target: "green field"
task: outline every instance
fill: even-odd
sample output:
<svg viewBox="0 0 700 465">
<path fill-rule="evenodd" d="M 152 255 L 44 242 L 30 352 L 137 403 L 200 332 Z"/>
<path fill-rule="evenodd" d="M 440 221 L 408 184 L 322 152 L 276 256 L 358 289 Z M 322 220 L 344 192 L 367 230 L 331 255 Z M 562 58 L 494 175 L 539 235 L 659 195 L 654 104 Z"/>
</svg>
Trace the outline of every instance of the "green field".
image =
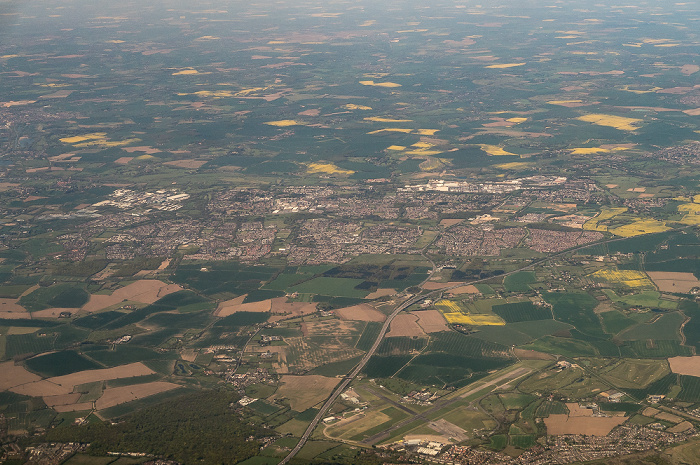
<svg viewBox="0 0 700 465">
<path fill-rule="evenodd" d="M 269 319 L 269 313 L 263 312 L 247 312 L 238 312 L 220 319 L 213 325 L 218 328 L 237 328 L 265 322 Z"/>
<path fill-rule="evenodd" d="M 644 400 L 649 395 L 667 395 L 672 386 L 678 384 L 678 375 L 674 374 L 669 374 L 655 381 L 643 388 L 635 389 L 627 389 L 626 393 L 638 400 Z"/>
<path fill-rule="evenodd" d="M 685 346 L 681 346 L 679 341 L 675 340 L 661 340 L 649 339 L 647 340 L 640 340 L 630 341 L 629 343 L 632 349 L 639 357 L 652 358 L 663 358 L 677 356 L 689 356 L 693 354 L 691 348 Z"/>
<path fill-rule="evenodd" d="M 659 315 L 653 319 L 653 322 L 641 324 L 632 327 L 619 334 L 618 337 L 623 340 L 644 340 L 648 339 L 663 340 L 681 340 L 680 329 L 681 325 L 686 318 L 685 316 L 678 312 L 673 312 Z"/>
<path fill-rule="evenodd" d="M 610 334 L 616 334 L 636 324 L 635 321 L 627 317 L 619 311 L 614 310 L 612 311 L 604 312 L 599 314 L 602 320 L 605 331 Z"/>
<path fill-rule="evenodd" d="M 312 369 L 308 374 L 313 374 L 332 377 L 347 374 L 358 364 L 361 358 L 362 357 L 358 356 L 347 360 L 325 364 Z"/>
<path fill-rule="evenodd" d="M 666 360 L 643 359 L 635 359 L 629 358 L 613 362 L 601 369 L 598 373 L 602 377 L 621 389 L 632 388 L 642 388 L 662 378 L 670 373 L 669 365 Z"/>
<path fill-rule="evenodd" d="M 539 321 L 528 321 L 508 324 L 507 326 L 515 329 L 535 339 L 543 336 L 550 335 L 563 331 L 567 331 L 572 328 L 571 325 L 554 320 L 541 320 Z"/>
<path fill-rule="evenodd" d="M 422 351 L 425 347 L 428 341 L 427 339 L 402 336 L 403 337 L 396 337 L 384 338 L 377 348 L 375 353 L 379 356 L 412 354 Z"/>
<path fill-rule="evenodd" d="M 149 360 L 173 360 L 177 357 L 174 354 L 166 352 L 159 352 L 145 347 L 141 347 L 129 344 L 130 345 L 118 345 L 110 350 L 99 350 L 91 351 L 85 355 L 106 366 L 113 366 Z"/>
<path fill-rule="evenodd" d="M 355 288 L 364 281 L 362 279 L 318 277 L 289 288 L 289 292 L 293 292 L 317 294 L 333 296 L 359 298 L 365 297 L 368 293 L 367 291 Z"/>
<path fill-rule="evenodd" d="M 609 384 L 582 372 L 581 368 L 571 368 L 560 371 L 549 369 L 544 371 L 538 375 L 528 378 L 519 384 L 519 388 L 522 392 L 545 394 L 554 393 L 569 398 L 571 401 L 590 398 L 592 392 L 598 392 L 609 388 Z M 528 409 L 536 409 L 531 411 L 531 417 L 536 416 L 538 411 L 536 403 L 528 405 Z M 561 407 L 551 407 L 555 410 L 549 412 L 548 414 L 556 413 Z"/>
<path fill-rule="evenodd" d="M 597 300 L 588 294 L 583 292 L 559 293 L 553 293 L 543 293 L 544 299 L 553 306 L 553 312 L 556 320 L 573 325 L 579 331 L 590 336 L 601 337 L 606 337 L 599 320 L 593 310 L 598 304 Z"/>
<path fill-rule="evenodd" d="M 74 351 L 68 350 L 35 357 L 28 360 L 25 363 L 28 369 L 41 374 L 46 377 L 59 376 L 84 370 L 102 368 L 102 366 Z"/>
<path fill-rule="evenodd" d="M 534 272 L 530 271 L 522 271 L 517 273 L 511 274 L 504 278 L 503 283 L 506 290 L 510 292 L 527 292 L 531 290 L 529 285 L 537 281 L 536 277 Z"/>
<path fill-rule="evenodd" d="M 359 339 L 355 346 L 357 349 L 365 351 L 369 350 L 379 334 L 381 329 L 382 323 L 376 322 L 368 322 Z"/>
<path fill-rule="evenodd" d="M 537 435 L 509 435 L 509 441 L 510 445 L 520 449 L 528 449 L 534 446 L 536 443 Z"/>
<path fill-rule="evenodd" d="M 534 305 L 530 302 L 519 302 L 492 306 L 492 311 L 501 317 L 508 323 L 552 319 L 552 312 L 549 308 L 539 307 Z"/>
<path fill-rule="evenodd" d="M 693 376 L 688 376 L 683 375 L 679 376 L 680 380 L 681 390 L 677 397 L 679 400 L 689 402 L 700 402 L 700 378 Z"/>
<path fill-rule="evenodd" d="M 27 334 L 11 335 L 5 336 L 5 358 L 10 358 L 18 355 L 29 354 L 36 354 L 49 351 L 54 349 L 54 343 L 56 339 L 56 335 L 52 333 L 45 333 L 41 331 L 37 333 Z"/>
<path fill-rule="evenodd" d="M 588 343 L 571 338 L 566 338 L 550 336 L 545 336 L 527 345 L 521 346 L 521 348 L 559 355 L 572 357 L 587 356 L 593 356 L 597 354 L 595 348 Z"/>
<path fill-rule="evenodd" d="M 392 376 L 407 363 L 413 357 L 406 355 L 400 356 L 383 356 L 385 357 L 373 356 L 362 371 L 370 378 L 376 378 Z"/>
<path fill-rule="evenodd" d="M 479 330 L 472 333 L 471 336 L 480 339 L 504 345 L 519 345 L 531 342 L 533 338 L 523 332 L 519 331 L 512 326 L 514 325 L 497 326 L 482 326 Z"/>
<path fill-rule="evenodd" d="M 568 414 L 569 410 L 563 402 L 555 401 L 546 401 L 541 403 L 536 412 L 536 417 L 547 417 L 551 414 Z"/>
<path fill-rule="evenodd" d="M 499 434 L 498 435 L 494 435 L 489 438 L 490 443 L 486 446 L 493 450 L 499 451 L 505 448 L 508 443 L 508 435 Z"/>
<path fill-rule="evenodd" d="M 634 294 L 625 296 L 618 296 L 612 289 L 603 289 L 603 291 L 612 301 L 617 302 L 629 307 L 634 307 L 657 308 L 667 310 L 674 310 L 679 306 L 677 301 L 661 299 L 661 294 L 656 291 L 644 291 L 638 294 Z"/>
<path fill-rule="evenodd" d="M 301 273 L 297 271 L 286 271 L 280 274 L 272 281 L 264 286 L 265 289 L 284 291 L 291 287 L 304 281 L 312 279 L 314 275 L 310 273 Z"/>
<path fill-rule="evenodd" d="M 19 302 L 24 307 L 31 312 L 53 307 L 62 308 L 78 308 L 87 303 L 89 296 L 82 285 L 60 284 L 48 287 L 40 288 L 20 298 Z"/>
<path fill-rule="evenodd" d="M 506 394 L 500 394 L 499 396 L 505 408 L 510 410 L 513 409 L 517 410 L 521 410 L 532 402 L 537 398 L 528 394 L 510 393 Z"/>
<path fill-rule="evenodd" d="M 73 324 L 87 329 L 94 330 L 99 328 L 125 315 L 125 312 L 111 311 L 88 315 L 77 319 L 73 323 Z"/>
</svg>

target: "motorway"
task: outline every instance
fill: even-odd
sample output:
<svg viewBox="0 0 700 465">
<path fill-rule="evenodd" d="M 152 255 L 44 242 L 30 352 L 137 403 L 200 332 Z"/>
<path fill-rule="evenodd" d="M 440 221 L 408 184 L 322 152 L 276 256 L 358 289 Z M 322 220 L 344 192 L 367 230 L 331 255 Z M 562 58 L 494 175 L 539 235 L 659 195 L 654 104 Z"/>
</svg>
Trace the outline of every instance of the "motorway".
<svg viewBox="0 0 700 465">
<path fill-rule="evenodd" d="M 599 245 L 626 240 L 629 238 L 621 237 L 622 238 L 608 239 L 579 246 L 555 253 L 512 271 L 498 275 L 462 283 L 449 287 L 436 290 L 423 294 L 412 296 L 401 304 L 388 316 L 383 325 L 380 332 L 369 351 L 365 355 L 354 369 L 347 375 L 343 379 L 323 405 L 304 433 L 296 446 L 278 465 L 283 465 L 288 463 L 306 443 L 313 431 L 339 396 L 362 370 L 374 354 L 389 328 L 392 321 L 400 312 L 414 304 L 433 295 L 466 285 L 481 283 L 496 278 L 503 278 L 509 275 L 538 266 L 554 258 L 582 249 Z M 674 230 L 688 229 L 693 226 L 685 226 Z M 430 260 L 433 265 L 435 271 L 435 264 Z M 430 280 L 429 276 L 424 282 Z"/>
<path fill-rule="evenodd" d="M 372 346 L 354 369 L 347 375 L 343 379 L 323 405 L 304 433 L 296 446 L 278 465 L 283 465 L 289 462 L 305 444 L 315 428 L 335 401 L 366 365 L 377 349 L 393 320 L 401 311 L 422 300 L 427 296 L 419 294 L 408 299 L 401 304 L 388 316 L 383 325 L 378 336 Z"/>
</svg>

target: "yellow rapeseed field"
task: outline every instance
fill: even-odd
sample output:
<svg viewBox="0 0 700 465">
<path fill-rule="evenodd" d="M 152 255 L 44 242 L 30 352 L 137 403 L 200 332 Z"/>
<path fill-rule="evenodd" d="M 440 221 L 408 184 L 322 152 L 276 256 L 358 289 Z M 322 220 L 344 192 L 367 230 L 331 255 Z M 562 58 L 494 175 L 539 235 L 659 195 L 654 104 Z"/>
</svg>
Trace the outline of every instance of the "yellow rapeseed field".
<svg viewBox="0 0 700 465">
<path fill-rule="evenodd" d="M 252 93 L 262 91 L 267 89 L 270 87 L 252 87 L 254 88 L 249 88 L 243 89 L 235 93 L 234 96 L 238 97 L 245 96 Z"/>
<path fill-rule="evenodd" d="M 475 326 L 500 326 L 505 325 L 505 322 L 495 315 L 473 315 L 454 312 L 444 313 L 443 314 L 448 323 L 457 324 L 463 324 Z"/>
<path fill-rule="evenodd" d="M 440 168 L 444 166 L 444 163 L 439 159 L 428 156 L 425 161 L 420 164 L 419 167 L 422 171 L 432 171 Z"/>
<path fill-rule="evenodd" d="M 367 134 L 379 134 L 385 132 L 396 132 L 408 134 L 410 133 L 423 136 L 431 136 L 440 130 L 434 129 L 416 129 L 416 130 L 405 128 L 384 128 L 382 129 L 376 130 L 368 132 Z"/>
<path fill-rule="evenodd" d="M 389 88 L 401 87 L 401 84 L 390 82 L 376 82 L 372 80 L 367 80 L 369 81 L 360 81 L 359 83 L 366 86 L 373 86 Z"/>
<path fill-rule="evenodd" d="M 505 163 L 494 165 L 497 169 L 512 170 L 517 170 L 526 169 L 535 165 L 531 162 L 511 162 L 509 163 Z"/>
<path fill-rule="evenodd" d="M 460 312 L 461 314 L 461 309 L 457 303 L 446 299 L 443 299 L 435 302 L 435 306 L 442 311 L 455 312 Z"/>
<path fill-rule="evenodd" d="M 102 139 L 106 137 L 106 133 L 92 133 L 88 134 L 85 134 L 81 136 L 75 136 L 58 139 L 64 143 L 73 144 L 89 140 Z"/>
<path fill-rule="evenodd" d="M 342 107 L 348 110 L 372 110 L 372 107 L 362 105 L 352 104 L 347 104 Z"/>
<path fill-rule="evenodd" d="M 578 120 L 587 122 L 602 126 L 612 127 L 621 130 L 633 131 L 639 128 L 634 124 L 641 123 L 641 119 L 630 118 L 604 114 L 587 114 L 577 118 Z"/>
<path fill-rule="evenodd" d="M 600 213 L 595 217 L 583 224 L 583 230 L 608 231 L 607 226 L 598 224 L 601 222 L 612 218 L 618 215 L 627 211 L 627 207 L 603 207 Z"/>
<path fill-rule="evenodd" d="M 380 117 L 365 117 L 364 120 L 369 121 L 379 122 L 400 123 L 406 122 L 410 122 L 413 120 L 407 119 L 395 119 Z"/>
<path fill-rule="evenodd" d="M 621 283 L 629 287 L 636 288 L 654 288 L 653 284 L 646 274 L 642 272 L 633 270 L 620 270 L 615 268 L 613 269 L 607 269 L 599 270 L 593 273 L 592 276 L 598 279 L 613 283 Z"/>
<path fill-rule="evenodd" d="M 412 132 L 412 129 L 402 128 L 383 128 L 385 129 L 381 129 L 369 132 L 366 134 L 378 134 L 384 132 L 396 132 L 405 133 L 407 134 Z"/>
<path fill-rule="evenodd" d="M 661 87 L 652 87 L 648 89 L 644 90 L 638 89 L 631 89 L 631 85 L 623 85 L 620 90 L 638 94 L 650 93 L 654 93 L 655 92 L 662 89 Z"/>
<path fill-rule="evenodd" d="M 190 75 L 199 74 L 199 73 L 196 69 L 190 68 L 176 72 L 172 73 L 173 76 L 182 75 Z"/>
<path fill-rule="evenodd" d="M 515 63 L 497 64 L 486 66 L 485 68 L 495 69 L 499 69 L 515 67 L 522 66 L 526 64 L 526 63 L 522 62 L 524 63 Z"/>
<path fill-rule="evenodd" d="M 691 213 L 696 214 L 700 214 L 700 204 L 696 203 L 685 203 L 687 204 L 682 204 L 678 206 L 678 211 L 681 212 Z M 697 198 L 697 196 L 694 197 Z"/>
<path fill-rule="evenodd" d="M 662 232 L 672 229 L 663 222 L 653 219 L 640 219 L 632 223 L 610 230 L 611 233 L 623 237 L 631 237 L 646 234 Z"/>
<path fill-rule="evenodd" d="M 303 123 L 298 122 L 295 120 L 280 120 L 278 121 L 274 121 L 266 122 L 263 124 L 279 127 L 285 127 L 297 125 L 301 125 Z"/>
<path fill-rule="evenodd" d="M 547 102 L 548 104 L 557 105 L 564 105 L 574 103 L 582 103 L 582 100 L 553 100 Z"/>
<path fill-rule="evenodd" d="M 68 137 L 59 139 L 61 142 L 71 144 L 76 148 L 97 147 L 102 147 L 106 148 L 126 146 L 141 141 L 140 139 L 136 138 L 127 139 L 119 141 L 112 141 L 108 140 L 106 133 L 92 133 L 79 136 Z"/>
<path fill-rule="evenodd" d="M 400 151 L 402 151 L 406 149 L 406 146 L 392 145 L 388 147 L 387 146 L 387 150 Z"/>
<path fill-rule="evenodd" d="M 336 165 L 332 163 L 309 163 L 308 165 L 307 172 L 311 174 L 315 173 L 334 174 L 340 174 L 349 175 L 354 174 L 355 171 L 351 170 L 345 170 L 340 168 Z"/>
<path fill-rule="evenodd" d="M 413 150 L 405 151 L 404 153 L 408 155 L 422 156 L 427 157 L 437 155 L 441 153 L 443 153 L 443 151 L 438 150 L 420 149 L 417 149 Z"/>
<path fill-rule="evenodd" d="M 192 94 L 203 97 L 209 97 L 220 98 L 233 97 L 237 95 L 233 91 L 219 90 L 217 91 L 197 91 Z M 185 95 L 187 94 L 182 94 Z"/>
<path fill-rule="evenodd" d="M 570 149 L 572 154 L 576 155 L 579 154 L 586 154 L 605 153 L 628 150 L 628 147 L 615 147 L 610 149 L 601 147 L 590 147 L 588 148 L 576 148 Z"/>
<path fill-rule="evenodd" d="M 130 145 L 136 143 L 141 142 L 141 139 L 135 138 L 127 139 L 119 141 L 110 141 L 105 138 L 101 139 L 97 139 L 75 144 L 74 145 L 75 148 L 96 147 L 108 148 L 115 147 L 120 147 Z"/>
<path fill-rule="evenodd" d="M 686 213 L 680 221 L 681 223 L 689 225 L 700 225 L 700 204 L 696 203 L 686 203 L 678 206 L 678 212 Z M 696 195 L 693 199 L 693 202 L 698 202 L 700 196 Z M 684 200 L 690 200 L 689 198 Z"/>
<path fill-rule="evenodd" d="M 512 156 L 516 155 L 505 150 L 501 147 L 493 145 L 485 144 L 479 144 L 481 150 L 492 156 L 497 156 L 508 155 Z"/>
</svg>

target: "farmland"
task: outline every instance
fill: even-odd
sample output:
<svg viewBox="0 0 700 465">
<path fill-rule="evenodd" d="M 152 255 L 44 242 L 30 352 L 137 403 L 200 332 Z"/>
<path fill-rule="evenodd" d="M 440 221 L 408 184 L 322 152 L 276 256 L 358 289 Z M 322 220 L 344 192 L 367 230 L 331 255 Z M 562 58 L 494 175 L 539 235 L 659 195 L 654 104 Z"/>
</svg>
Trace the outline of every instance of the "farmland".
<svg viewBox="0 0 700 465">
<path fill-rule="evenodd" d="M 129 2 L 41 1 L 4 4 L 1 32 L 0 181 L 0 453 L 55 443 L 90 443 L 89 449 L 31 459 L 38 463 L 132 463 L 165 459 L 189 464 L 278 463 L 303 440 L 291 463 L 396 463 L 426 461 L 419 447 L 434 448 L 440 463 L 529 463 L 602 462 L 627 453 L 658 455 L 699 431 L 700 373 L 696 368 L 700 341 L 700 164 L 696 2 L 643 2 L 633 6 L 568 0 L 555 3 L 392 2 L 256 2 L 251 5 L 208 2 L 203 9 L 168 0 L 139 9 Z M 344 387 L 327 409 L 321 407 L 341 382 Z M 104 457 L 113 451 L 132 451 L 141 457 Z"/>
<path fill-rule="evenodd" d="M 548 308 L 538 307 L 529 302 L 524 302 L 520 303 L 516 303 L 497 305 L 493 307 L 493 312 L 495 313 L 508 323 L 512 323 L 526 321 L 531 321 L 551 319 L 552 317 L 552 313 Z"/>
</svg>

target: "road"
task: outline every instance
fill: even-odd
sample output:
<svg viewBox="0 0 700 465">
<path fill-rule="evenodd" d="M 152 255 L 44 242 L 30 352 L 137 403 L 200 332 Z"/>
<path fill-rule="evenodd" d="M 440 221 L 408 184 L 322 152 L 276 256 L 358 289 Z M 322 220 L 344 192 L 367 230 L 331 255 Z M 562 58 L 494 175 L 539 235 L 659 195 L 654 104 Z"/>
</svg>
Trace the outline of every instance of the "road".
<svg viewBox="0 0 700 465">
<path fill-rule="evenodd" d="M 347 375 L 343 379 L 323 405 L 304 433 L 296 446 L 278 465 L 283 465 L 289 462 L 301 449 L 305 444 L 315 428 L 335 401 L 366 365 L 377 349 L 393 320 L 400 312 L 423 299 L 427 296 L 419 294 L 408 299 L 401 304 L 388 316 L 383 325 L 378 336 L 372 346 L 352 371 Z"/>
<path fill-rule="evenodd" d="M 463 283 L 449 287 L 436 290 L 423 294 L 419 294 L 411 297 L 402 303 L 388 316 L 383 325 L 380 332 L 369 351 L 365 355 L 354 369 L 347 375 L 343 379 L 323 405 L 295 447 L 278 465 L 283 465 L 288 463 L 306 443 L 315 428 L 339 396 L 362 370 L 374 354 L 385 335 L 392 321 L 400 312 L 414 304 L 431 296 L 462 286 L 481 283 L 496 278 L 502 278 L 512 274 L 538 266 L 554 258 L 592 246 L 627 240 L 628 238 L 621 238 L 609 239 L 579 246 L 555 253 L 512 271 L 498 275 Z M 675 230 L 689 229 L 693 226 L 686 226 Z M 435 264 L 429 259 L 432 264 L 435 271 Z"/>
</svg>

